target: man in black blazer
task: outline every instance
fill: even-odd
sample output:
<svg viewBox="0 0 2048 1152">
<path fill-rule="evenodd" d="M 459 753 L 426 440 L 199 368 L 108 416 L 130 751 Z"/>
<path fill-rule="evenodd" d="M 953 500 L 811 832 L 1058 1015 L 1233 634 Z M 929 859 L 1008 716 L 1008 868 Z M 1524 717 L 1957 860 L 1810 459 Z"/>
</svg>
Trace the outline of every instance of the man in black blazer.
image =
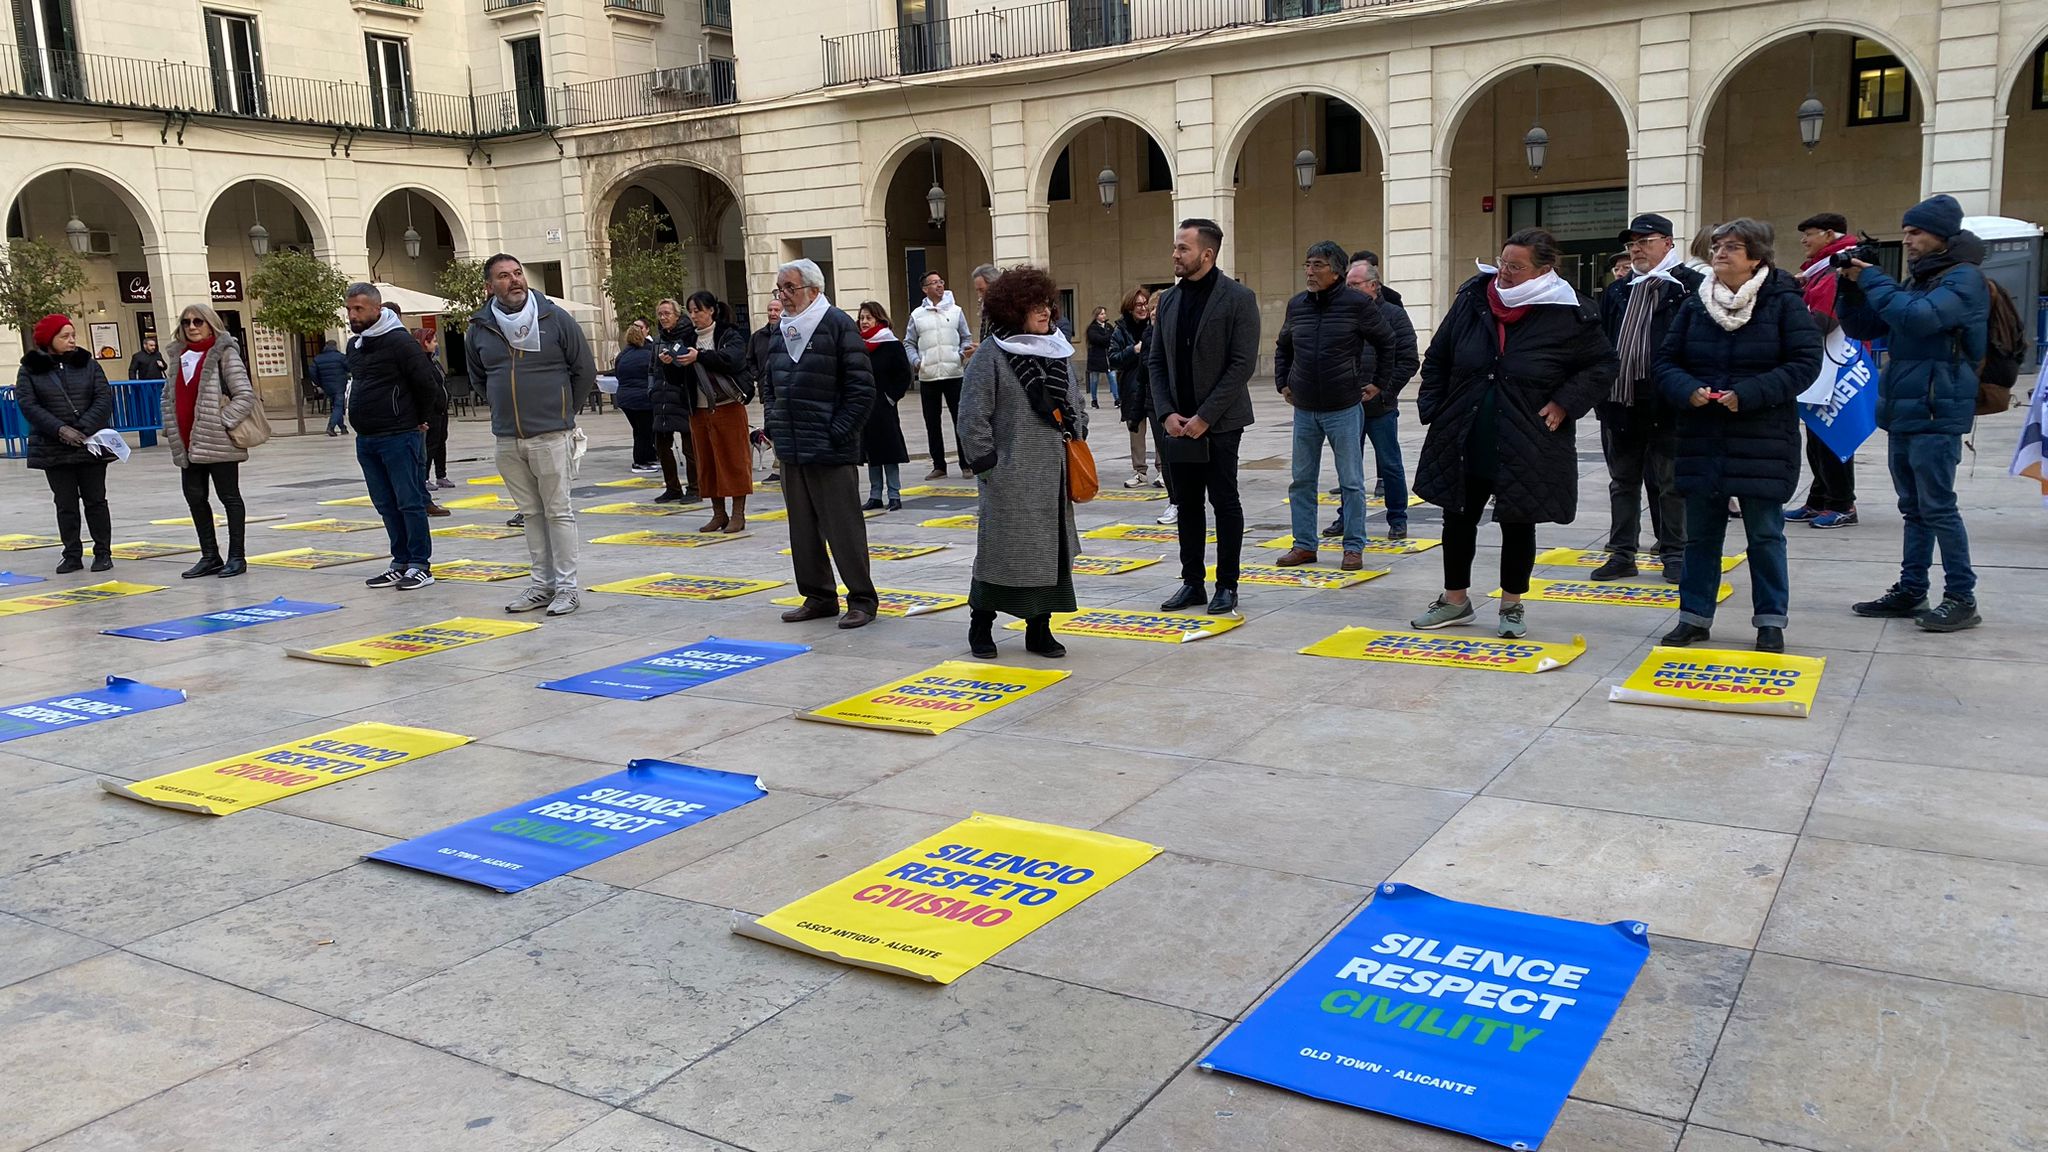
<svg viewBox="0 0 2048 1152">
<path fill-rule="evenodd" d="M 1254 293 L 1215 267 L 1223 233 L 1214 221 L 1194 217 L 1181 222 L 1175 236 L 1173 263 L 1178 282 L 1155 297 L 1153 307 L 1157 338 L 1147 342 L 1146 360 L 1163 468 L 1172 469 L 1172 492 L 1177 509 L 1183 588 L 1161 606 L 1165 612 L 1198 607 L 1205 598 L 1206 495 L 1216 515 L 1216 593 L 1206 606 L 1211 614 L 1235 612 L 1244 527 L 1237 472 L 1243 430 L 1254 422 L 1249 382 L 1256 360 L 1261 325 Z"/>
</svg>

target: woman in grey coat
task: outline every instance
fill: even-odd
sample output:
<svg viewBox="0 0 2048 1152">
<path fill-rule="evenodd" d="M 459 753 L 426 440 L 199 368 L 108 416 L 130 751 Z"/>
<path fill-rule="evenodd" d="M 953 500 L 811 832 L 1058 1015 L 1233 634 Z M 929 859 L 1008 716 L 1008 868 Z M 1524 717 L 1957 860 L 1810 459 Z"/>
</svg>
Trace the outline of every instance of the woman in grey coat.
<svg viewBox="0 0 2048 1152">
<path fill-rule="evenodd" d="M 1044 270 L 1019 266 L 994 281 L 984 302 L 990 340 L 971 359 L 963 382 L 958 428 L 962 454 L 979 487 L 978 544 L 970 593 L 970 649 L 978 659 L 997 656 L 991 628 L 997 611 L 1026 619 L 1026 650 L 1053 659 L 1066 654 L 1051 632 L 1051 613 L 1076 610 L 1071 564 L 1079 549 L 1066 473 L 1066 440 L 1086 437 L 1086 412 L 1069 398 L 1071 344 L 1057 329 L 1057 287 Z"/>
</svg>

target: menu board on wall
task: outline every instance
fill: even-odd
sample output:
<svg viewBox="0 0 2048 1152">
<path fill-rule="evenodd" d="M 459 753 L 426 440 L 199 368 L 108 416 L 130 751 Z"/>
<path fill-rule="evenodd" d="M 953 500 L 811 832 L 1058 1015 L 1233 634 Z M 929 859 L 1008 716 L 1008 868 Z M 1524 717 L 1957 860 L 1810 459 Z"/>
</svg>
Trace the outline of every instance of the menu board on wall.
<svg viewBox="0 0 2048 1152">
<path fill-rule="evenodd" d="M 256 324 L 251 330 L 252 366 L 257 377 L 284 377 L 290 375 L 289 342 L 286 334 Z"/>
</svg>

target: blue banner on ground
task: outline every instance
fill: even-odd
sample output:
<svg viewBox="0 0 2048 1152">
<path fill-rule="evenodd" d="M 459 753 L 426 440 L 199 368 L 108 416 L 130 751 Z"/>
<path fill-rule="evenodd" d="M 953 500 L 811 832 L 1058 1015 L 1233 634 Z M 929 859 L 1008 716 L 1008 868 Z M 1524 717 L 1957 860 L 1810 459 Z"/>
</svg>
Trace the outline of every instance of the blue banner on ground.
<svg viewBox="0 0 2048 1152">
<path fill-rule="evenodd" d="M 103 688 L 80 693 L 57 696 L 0 710 L 0 743 L 183 703 L 187 697 L 182 690 L 156 687 L 125 678 L 109 676 Z"/>
<path fill-rule="evenodd" d="M 1862 343 L 1830 339 L 1821 377 L 1801 398 L 1815 398 L 1797 406 L 1806 425 L 1838 459 L 1848 461 L 1877 430 L 1878 368 Z M 1835 371 L 1832 385 L 1823 396 L 1820 386 L 1831 367 Z"/>
<path fill-rule="evenodd" d="M 103 630 L 103 634 L 163 642 L 212 634 L 339 610 L 342 605 L 311 602 L 301 602 L 279 597 L 271 602 L 149 624 Z"/>
<path fill-rule="evenodd" d="M 15 573 L 11 571 L 0 571 L 0 587 L 9 587 L 44 582 L 44 577 Z"/>
<path fill-rule="evenodd" d="M 1305 965 L 1218 1044 L 1201 1065 L 1309 1095 L 1469 1135 L 1513 1149 L 1538 1148 L 1649 953 L 1646 925 L 1629 921 L 1598 925 L 1452 901 L 1403 884 L 1381 884 L 1376 898 Z"/>
<path fill-rule="evenodd" d="M 507 893 L 521 891 L 744 805 L 766 794 L 756 777 L 657 760 L 633 760 L 626 770 L 370 853 L 367 857 L 478 884 Z"/>
<path fill-rule="evenodd" d="M 704 641 L 587 673 L 539 684 L 541 688 L 617 699 L 650 700 L 808 652 L 808 646 L 784 643 L 745 641 L 708 636 Z"/>
</svg>

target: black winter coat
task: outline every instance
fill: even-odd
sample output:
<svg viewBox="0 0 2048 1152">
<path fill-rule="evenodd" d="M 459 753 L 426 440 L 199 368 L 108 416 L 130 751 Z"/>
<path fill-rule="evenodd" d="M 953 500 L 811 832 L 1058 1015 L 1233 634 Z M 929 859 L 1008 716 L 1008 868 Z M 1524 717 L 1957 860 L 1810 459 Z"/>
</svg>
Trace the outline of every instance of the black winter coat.
<svg viewBox="0 0 2048 1152">
<path fill-rule="evenodd" d="M 1085 333 L 1087 348 L 1086 370 L 1090 372 L 1106 372 L 1111 370 L 1110 359 L 1110 347 L 1114 326 L 1108 323 L 1099 323 L 1091 322 Z"/>
<path fill-rule="evenodd" d="M 897 339 L 877 345 L 868 352 L 873 372 L 876 394 L 862 433 L 862 462 L 873 464 L 907 463 L 910 458 L 901 429 L 897 406 L 909 389 L 914 377 L 904 345 Z"/>
<path fill-rule="evenodd" d="M 1378 303 L 1360 291 L 1340 282 L 1321 292 L 1302 291 L 1287 304 L 1283 326 L 1277 338 L 1273 361 L 1276 390 L 1288 396 L 1293 407 L 1312 412 L 1337 412 L 1360 404 L 1368 384 L 1386 389 L 1394 367 L 1394 339 Z"/>
<path fill-rule="evenodd" d="M 1486 391 L 1496 392 L 1495 521 L 1517 523 L 1570 522 L 1575 518 L 1578 486 L 1576 424 L 1611 387 L 1617 363 L 1591 302 L 1533 306 L 1522 320 L 1509 327 L 1504 352 L 1498 342 L 1498 325 L 1487 300 L 1493 274 L 1479 274 L 1463 284 L 1423 358 L 1417 413 L 1428 430 L 1417 469 L 1415 491 L 1429 502 L 1451 511 L 1465 511 L 1468 439 Z M 1551 401 L 1563 408 L 1568 419 L 1555 431 L 1548 430 L 1539 412 Z"/>
<path fill-rule="evenodd" d="M 1148 381 L 1147 357 L 1136 348 L 1149 339 L 1153 328 L 1149 321 L 1141 321 L 1125 312 L 1113 328 L 1110 358 L 1111 368 L 1118 373 L 1120 417 L 1129 429 L 1135 430 L 1140 423 L 1147 419 L 1151 411 L 1151 392 Z"/>
<path fill-rule="evenodd" d="M 875 379 L 870 360 L 853 318 L 833 307 L 825 312 L 799 360 L 791 360 L 781 340 L 776 340 L 767 356 L 767 372 L 761 385 L 766 427 L 780 460 L 793 465 L 839 465 L 859 463 L 862 428 L 875 401 Z"/>
<path fill-rule="evenodd" d="M 113 392 L 101 366 L 82 348 L 74 348 L 60 358 L 35 348 L 24 355 L 16 382 L 16 401 L 31 430 L 27 444 L 27 467 L 41 470 L 106 462 L 108 458 L 94 455 L 87 447 L 64 444 L 60 431 L 67 426 L 88 436 L 109 426 L 113 413 Z"/>
<path fill-rule="evenodd" d="M 167 378 L 168 373 L 167 364 L 161 354 L 140 349 L 131 358 L 128 368 L 128 380 L 162 380 Z"/>
<path fill-rule="evenodd" d="M 1677 314 L 1653 366 L 1653 377 L 1662 401 L 1675 413 L 1677 434 L 1676 485 L 1682 493 L 1786 502 L 1794 494 L 1801 468 L 1801 423 L 1794 398 L 1818 376 L 1823 349 L 1822 335 L 1805 305 L 1798 281 L 1784 270 L 1773 270 L 1757 299 L 1747 324 L 1727 332 L 1710 316 L 1697 294 L 1687 300 Z M 1735 392 L 1738 410 L 1731 412 L 1717 402 L 1694 408 L 1691 398 L 1698 388 Z"/>
<path fill-rule="evenodd" d="M 437 406 L 445 408 L 445 389 L 431 359 L 410 332 L 402 329 L 374 337 L 351 339 L 346 357 L 353 384 L 348 399 L 348 424 L 360 435 L 386 435 L 417 431 L 435 413 Z"/>
<path fill-rule="evenodd" d="M 1660 282 L 1658 303 L 1650 318 L 1651 374 L 1637 384 L 1633 404 L 1626 408 L 1603 397 L 1597 406 L 1596 413 L 1601 421 L 1626 427 L 1632 419 L 1648 417 L 1658 427 L 1669 427 L 1674 411 L 1657 396 L 1655 361 L 1682 306 L 1698 292 L 1705 278 L 1697 269 L 1681 264 L 1669 270 L 1678 283 Z M 1600 293 L 1599 302 L 1602 326 L 1611 345 L 1618 345 L 1619 335 L 1635 278 L 1633 274 L 1629 279 L 1612 282 Z"/>
<path fill-rule="evenodd" d="M 696 397 L 701 388 L 697 366 L 702 365 L 706 371 L 731 378 L 745 394 L 748 387 L 747 335 L 735 325 L 720 323 L 714 327 L 713 347 L 700 349 L 697 364 L 655 364 L 656 373 L 650 391 L 654 416 L 654 428 L 657 433 L 687 433 L 691 416 L 696 406 Z M 662 337 L 663 348 L 698 349 L 696 329 L 685 324 L 679 332 L 665 332 Z"/>
<path fill-rule="evenodd" d="M 337 348 L 327 347 L 313 357 L 310 366 L 313 381 L 327 396 L 343 396 L 349 383 L 349 371 L 346 357 Z"/>
<path fill-rule="evenodd" d="M 1415 376 L 1420 366 L 1417 335 L 1398 292 L 1382 282 L 1379 292 L 1379 307 L 1388 324 L 1393 340 L 1392 368 L 1378 394 L 1364 404 L 1364 417 L 1369 420 L 1396 410 L 1400 393 Z"/>
<path fill-rule="evenodd" d="M 643 344 L 637 347 L 629 345 L 620 350 L 611 373 L 617 380 L 617 389 L 614 396 L 615 405 L 622 411 L 648 411 L 652 409 L 651 386 L 656 365 L 651 345 Z"/>
</svg>

